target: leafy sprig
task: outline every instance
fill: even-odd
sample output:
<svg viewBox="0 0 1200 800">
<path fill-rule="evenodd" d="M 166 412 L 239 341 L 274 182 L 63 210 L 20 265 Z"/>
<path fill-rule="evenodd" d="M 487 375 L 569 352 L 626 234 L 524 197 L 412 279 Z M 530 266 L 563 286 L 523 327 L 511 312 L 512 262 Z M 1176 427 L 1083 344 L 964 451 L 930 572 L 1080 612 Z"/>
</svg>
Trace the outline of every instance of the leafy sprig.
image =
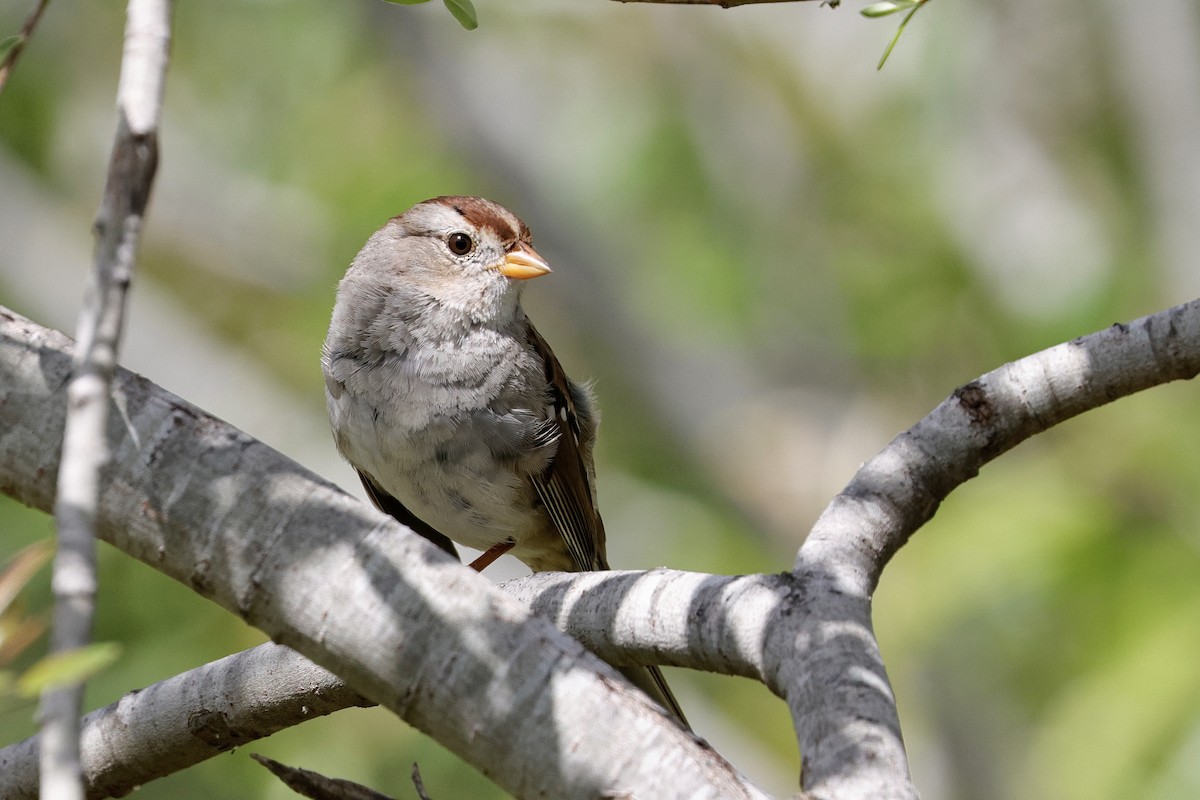
<svg viewBox="0 0 1200 800">
<path fill-rule="evenodd" d="M 929 0 L 884 0 L 872 4 L 861 10 L 862 15 L 869 18 L 882 18 L 903 11 L 908 12 L 901 22 L 893 37 L 887 46 L 877 66 L 877 70 L 882 69 L 897 42 L 911 18 Z"/>
<path fill-rule="evenodd" d="M 473 30 L 478 27 L 477 13 L 471 0 L 443 0 L 446 7 L 459 23 L 467 30 Z M 383 0 L 386 2 L 403 5 L 416 5 L 425 3 L 430 0 Z"/>
</svg>

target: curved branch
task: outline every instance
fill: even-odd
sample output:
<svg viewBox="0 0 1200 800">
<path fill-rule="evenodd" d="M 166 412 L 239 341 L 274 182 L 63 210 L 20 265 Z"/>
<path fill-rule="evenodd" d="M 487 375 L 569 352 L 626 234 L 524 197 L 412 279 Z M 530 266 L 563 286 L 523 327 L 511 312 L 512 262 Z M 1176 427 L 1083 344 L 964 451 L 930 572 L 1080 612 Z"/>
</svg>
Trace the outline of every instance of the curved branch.
<svg viewBox="0 0 1200 800">
<path fill-rule="evenodd" d="M 116 443 L 96 528 L 108 542 L 183 583 L 347 680 L 348 684 L 432 736 L 517 796 L 763 797 L 760 791 L 704 744 L 669 721 L 662 710 L 578 644 L 422 539 L 252 438 L 127 371 L 118 370 L 113 397 L 122 414 L 110 416 L 109 440 Z M 0 490 L 43 510 L 50 506 L 69 360 L 67 339 L 0 308 L 0 413 L 17 424 L 0 425 Z"/>
<path fill-rule="evenodd" d="M 822 514 L 798 554 L 793 572 L 807 591 L 826 599 L 809 603 L 830 634 L 825 656 L 796 650 L 784 656 L 781 666 L 789 675 L 798 669 L 811 670 L 812 679 L 795 685 L 799 691 L 787 696 L 808 769 L 805 784 L 820 793 L 855 772 L 854 764 L 904 764 L 904 753 L 895 705 L 869 621 L 870 598 L 890 557 L 930 518 L 950 491 L 976 475 L 984 464 L 1032 436 L 1074 416 L 1140 390 L 1200 373 L 1200 301 L 1195 301 L 1041 351 L 1001 367 L 957 389 L 930 414 L 894 440 L 862 468 Z M 840 613 L 854 614 L 857 624 L 851 637 L 834 634 Z M 862 650 L 855 669 L 846 669 L 833 646 Z M 829 728 L 829 720 L 843 720 L 845 725 Z M 828 669 L 840 661 L 843 669 Z"/>
<path fill-rule="evenodd" d="M 865 778 L 870 784 L 908 776 L 895 704 L 870 623 L 870 598 L 890 557 L 934 514 L 944 498 L 991 460 L 1030 437 L 1083 412 L 1144 389 L 1200 374 L 1200 299 L 1065 343 L 1002 366 L 963 386 L 864 465 L 822 514 L 798 553 L 793 572 L 804 592 L 799 604 L 812 612 L 812 624 L 790 625 L 771 642 L 781 646 L 778 677 L 767 685 L 783 683 L 804 758 L 804 785 L 816 796 L 843 796 L 839 791 Z"/>
<path fill-rule="evenodd" d="M 1027 439 L 1084 412 L 1145 389 L 1200 374 L 1200 299 L 1066 342 L 1002 366 L 960 387 L 919 423 L 895 438 L 884 450 L 867 462 L 821 515 L 797 557 L 795 571 L 799 574 L 816 562 L 845 565 L 835 575 L 842 590 L 863 595 L 872 593 L 887 562 L 918 528 L 931 518 L 944 498 L 958 486 L 977 475 L 980 467 Z"/>
<path fill-rule="evenodd" d="M 1136 390 L 1200 373 L 1200 300 L 1062 345 L 1000 368 L 959 389 L 924 420 L 900 436 L 869 462 L 833 504 L 799 553 L 797 574 L 718 576 L 663 570 L 570 575 L 545 573 L 514 580 L 501 587 L 614 664 L 665 663 L 759 679 L 789 701 L 805 761 L 804 784 L 811 797 L 911 797 L 894 703 L 870 625 L 870 599 L 863 586 L 873 586 L 889 555 L 934 512 L 941 497 L 976 473 L 980 465 L 1049 426 Z M 842 538 L 832 532 L 829 520 L 841 520 Z M 6 491 L 21 495 L 21 487 L 0 481 Z M 8 751 L 0 751 L 0 767 L 16 763 L 3 760 Z M 298 713 L 283 725 L 304 721 Z"/>
<path fill-rule="evenodd" d="M 895 703 L 871 625 L 869 599 L 841 591 L 828 576 L 813 569 L 803 576 L 794 573 L 736 576 L 716 576 L 659 569 L 643 573 L 625 572 L 576 575 L 541 573 L 508 582 L 502 587 L 608 660 L 676 665 L 759 679 L 788 703 L 803 759 L 802 782 L 806 799 L 913 800 L 918 797 L 909 777 Z"/>
<path fill-rule="evenodd" d="M 935 512 L 944 497 L 978 473 L 981 466 L 1030 437 L 1083 412 L 1149 387 L 1200 375 L 1200 299 L 1062 344 L 1003 366 L 962 387 L 863 466 L 822 515 L 800 549 L 791 575 L 726 578 L 660 571 L 591 576 L 534 575 L 504 586 L 608 660 L 623 652 L 641 662 L 665 663 L 757 677 L 788 702 L 804 759 L 803 786 L 812 797 L 913 798 L 895 703 L 871 624 L 871 595 L 888 560 Z M 604 600 L 604 586 L 632 582 L 634 586 Z"/>
</svg>

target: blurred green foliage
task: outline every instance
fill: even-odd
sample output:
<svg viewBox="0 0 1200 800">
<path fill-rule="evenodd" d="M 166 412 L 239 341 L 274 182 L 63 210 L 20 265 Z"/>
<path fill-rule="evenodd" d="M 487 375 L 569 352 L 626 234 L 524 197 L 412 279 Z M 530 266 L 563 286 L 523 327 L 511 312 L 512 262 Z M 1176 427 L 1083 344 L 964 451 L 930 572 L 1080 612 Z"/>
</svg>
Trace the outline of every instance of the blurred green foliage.
<svg viewBox="0 0 1200 800">
<path fill-rule="evenodd" d="M 729 572 L 786 570 L 807 527 L 855 468 L 959 385 L 1009 359 L 1191 298 L 1198 267 L 1183 256 L 1199 202 L 1171 184 L 1196 170 L 1197 19 L 1173 2 L 1131 17 L 1078 0 L 930 6 L 878 74 L 881 27 L 807 3 L 721 12 L 606 2 L 485 4 L 483 25 L 468 34 L 441 7 L 299 1 L 178 3 L 159 174 L 134 290 L 130 350 L 161 333 L 138 310 L 159 302 L 216 363 L 238 363 L 306 416 L 285 435 L 249 409 L 244 386 L 193 384 L 196 352 L 143 352 L 135 368 L 202 403 L 327 473 L 336 468 L 324 425 L 318 358 L 336 281 L 367 234 L 414 202 L 437 194 L 483 193 L 522 214 L 556 273 L 528 289 L 526 305 L 573 374 L 593 377 L 604 408 L 599 490 L 617 564 Z M 887 569 L 876 600 L 876 626 L 898 697 L 917 783 L 926 799 L 1189 797 L 1200 793 L 1200 552 L 1200 427 L 1193 384 L 1159 388 L 1066 424 L 1004 456 L 953 496 Z M 55 0 L 0 101 L 0 303 L 70 331 L 111 136 L 124 4 Z M 261 635 L 144 566 L 103 546 L 97 640 L 121 643 L 121 660 L 89 683 L 88 707 L 262 640 Z M 286 731 L 249 749 L 407 798 L 415 760 L 433 797 L 502 797 L 484 778 L 386 713 L 354 709 Z M 799 762 L 785 709 L 760 686 L 675 670 L 671 677 L 699 730 L 777 794 L 793 790 Z M 140 789 L 144 798 L 286 797 L 262 769 L 237 752 Z M 52 533 L 49 518 L 0 499 L 0 559 Z M 32 706 L 0 709 L 0 743 L 31 733 Z M 1180 83 L 1138 79 L 1144 61 L 1168 63 Z M 27 8 L 0 7 L 0 35 L 16 31 Z M 42 577 L 28 591 L 34 609 L 49 604 Z M 46 229 L 2 227 L 28 213 Z M 45 250 L 53 238 L 75 243 L 71 252 Z"/>
</svg>

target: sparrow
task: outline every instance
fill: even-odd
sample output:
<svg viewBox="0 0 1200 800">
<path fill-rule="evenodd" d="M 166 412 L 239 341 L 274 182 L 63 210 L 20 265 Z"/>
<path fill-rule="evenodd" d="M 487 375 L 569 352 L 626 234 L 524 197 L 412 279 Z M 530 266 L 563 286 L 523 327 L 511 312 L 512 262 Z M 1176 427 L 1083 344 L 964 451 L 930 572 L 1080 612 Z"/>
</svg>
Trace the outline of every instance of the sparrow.
<svg viewBox="0 0 1200 800">
<path fill-rule="evenodd" d="M 523 311 L 519 300 L 526 281 L 552 272 L 533 247 L 529 228 L 506 208 L 480 197 L 444 196 L 421 202 L 389 221 L 370 237 L 341 280 L 322 356 L 327 405 L 336 448 L 357 472 L 374 505 L 457 558 L 454 542 L 485 552 L 471 566 L 481 570 L 506 551 L 534 570 L 583 571 L 608 569 L 604 526 L 597 509 L 593 455 L 599 419 L 589 388 L 569 380 L 556 356 Z M 634 667 L 621 671 L 687 728 L 681 708 L 656 667 Z"/>
</svg>

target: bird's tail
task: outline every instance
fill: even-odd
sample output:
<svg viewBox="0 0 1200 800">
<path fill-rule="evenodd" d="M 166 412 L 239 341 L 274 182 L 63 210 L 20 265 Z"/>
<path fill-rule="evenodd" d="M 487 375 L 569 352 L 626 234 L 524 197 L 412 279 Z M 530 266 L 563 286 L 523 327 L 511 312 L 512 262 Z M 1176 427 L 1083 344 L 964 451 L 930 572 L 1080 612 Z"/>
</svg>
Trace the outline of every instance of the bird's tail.
<svg viewBox="0 0 1200 800">
<path fill-rule="evenodd" d="M 669 687 L 660 669 L 655 666 L 619 667 L 621 673 L 632 683 L 648 695 L 666 710 L 686 729 L 690 731 L 690 726 L 679 704 Z"/>
</svg>

